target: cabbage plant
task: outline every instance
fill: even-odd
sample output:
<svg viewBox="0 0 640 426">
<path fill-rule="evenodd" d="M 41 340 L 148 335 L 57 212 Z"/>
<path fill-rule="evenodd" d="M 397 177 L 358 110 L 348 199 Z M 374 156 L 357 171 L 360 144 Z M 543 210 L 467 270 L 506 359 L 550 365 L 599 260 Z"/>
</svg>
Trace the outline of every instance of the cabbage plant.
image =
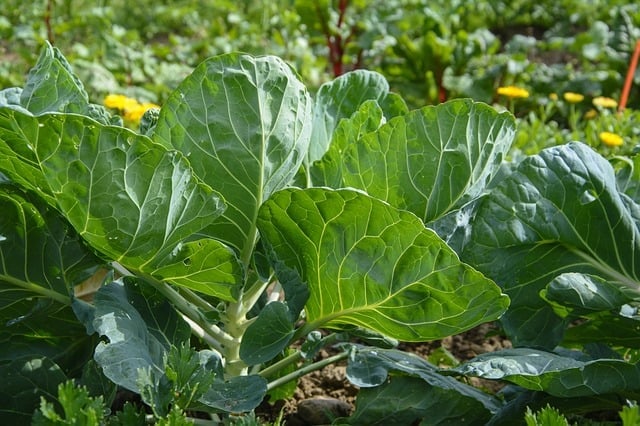
<svg viewBox="0 0 640 426">
<path fill-rule="evenodd" d="M 131 131 L 101 106 L 90 103 L 82 85 L 61 53 L 47 44 L 23 87 L 0 90 L 0 301 L 3 323 L 0 368 L 8 379 L 0 392 L 5 405 L 0 414 L 6 421 L 25 422 L 43 398 L 55 400 L 58 385 L 71 377 L 110 404 L 118 388 L 137 393 L 158 420 L 200 411 L 220 420 L 230 413 L 250 412 L 263 402 L 287 398 L 301 376 L 335 362 L 347 362 L 347 378 L 361 388 L 355 414 L 339 421 L 356 424 L 409 423 L 428 418 L 428 423 L 483 424 L 494 418 L 508 418 L 519 406 L 460 381 L 458 375 L 511 381 L 522 390 L 563 397 L 566 376 L 584 384 L 576 395 L 593 397 L 616 390 L 636 392 L 635 365 L 623 359 L 586 360 L 551 351 L 562 341 L 564 326 L 587 310 L 576 290 L 610 291 L 616 297 L 602 301 L 599 312 L 621 306 L 632 311 L 637 289 L 638 208 L 630 196 L 618 193 L 613 168 L 586 147 L 578 144 L 562 147 L 510 169 L 503 164 L 516 130 L 512 115 L 466 98 L 410 111 L 379 73 L 359 70 L 327 82 L 312 96 L 293 70 L 278 57 L 226 54 L 203 61 L 173 92 L 159 110 L 146 113 L 138 131 Z M 446 370 L 396 348 L 398 342 L 421 342 L 441 339 L 499 319 L 514 342 L 539 347 L 489 355 Z M 560 330 L 545 344 L 527 337 L 526 320 Z M 544 274 L 537 248 L 546 243 L 559 267 Z M 582 164 L 607 183 L 593 189 L 573 167 Z M 599 371 L 616 371 L 617 377 L 602 388 L 590 383 Z M 574 204 L 573 179 L 583 186 L 577 200 L 595 209 L 585 212 Z M 612 232 L 604 235 L 594 230 L 603 213 Z M 317 356 L 322 348 L 332 348 L 328 359 Z M 547 186 L 545 179 L 557 177 L 559 186 Z M 580 341 L 579 330 L 566 335 Z M 632 314 L 615 317 L 635 322 Z M 560 210 L 564 222 L 553 222 Z"/>
</svg>

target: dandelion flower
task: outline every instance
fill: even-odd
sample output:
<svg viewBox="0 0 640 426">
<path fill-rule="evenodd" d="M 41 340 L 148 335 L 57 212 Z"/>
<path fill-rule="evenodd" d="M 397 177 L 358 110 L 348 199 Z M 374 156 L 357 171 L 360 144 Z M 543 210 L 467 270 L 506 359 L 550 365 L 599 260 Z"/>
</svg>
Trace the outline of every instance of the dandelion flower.
<svg viewBox="0 0 640 426">
<path fill-rule="evenodd" d="M 136 102 L 136 104 L 128 107 L 124 109 L 124 116 L 125 120 L 133 122 L 138 122 L 147 110 L 153 108 L 160 108 L 159 106 L 153 103 L 146 102 L 141 104 Z"/>
<path fill-rule="evenodd" d="M 129 98 L 124 95 L 114 94 L 110 94 L 105 97 L 103 102 L 106 107 L 116 109 L 123 110 L 136 104 L 138 102 L 134 99 Z"/>
<path fill-rule="evenodd" d="M 583 101 L 585 97 L 581 94 L 573 92 L 565 92 L 563 96 L 564 100 L 570 103 L 578 103 Z"/>
<path fill-rule="evenodd" d="M 525 89 L 515 86 L 504 86 L 498 88 L 497 91 L 498 94 L 511 98 L 529 98 L 529 92 Z"/>
<path fill-rule="evenodd" d="M 610 147 L 615 147 L 620 146 L 624 143 L 622 137 L 617 134 L 609 132 L 601 132 L 599 135 L 600 141 L 604 144 Z"/>
<path fill-rule="evenodd" d="M 607 97 L 599 96 L 600 97 L 595 97 L 592 102 L 594 106 L 598 107 L 607 108 L 615 108 L 618 106 L 617 101 L 611 98 Z"/>
<path fill-rule="evenodd" d="M 558 96 L 557 93 L 553 93 L 549 94 L 549 99 L 553 101 L 557 101 L 558 100 Z"/>
</svg>

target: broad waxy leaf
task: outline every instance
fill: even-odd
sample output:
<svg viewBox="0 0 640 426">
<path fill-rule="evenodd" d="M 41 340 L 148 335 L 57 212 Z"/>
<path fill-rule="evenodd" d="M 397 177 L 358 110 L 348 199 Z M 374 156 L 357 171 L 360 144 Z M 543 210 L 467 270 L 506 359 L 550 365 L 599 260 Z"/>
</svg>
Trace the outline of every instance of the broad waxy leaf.
<svg viewBox="0 0 640 426">
<path fill-rule="evenodd" d="M 227 412 L 244 412 L 252 410 L 258 406 L 263 400 L 267 392 L 267 382 L 263 377 L 256 375 L 234 377 L 227 381 L 214 383 L 211 387 L 199 401 L 209 406 Z"/>
<path fill-rule="evenodd" d="M 498 317 L 508 305 L 508 300 L 492 282 L 472 268 L 460 262 L 455 253 L 432 231 L 426 228 L 419 218 L 358 191 L 317 188 L 302 190 L 292 188 L 275 193 L 261 208 L 258 220 L 261 235 L 281 263 L 275 268 L 296 270 L 311 292 L 305 308 L 307 320 L 315 326 L 339 328 L 344 324 L 357 325 L 400 340 L 421 341 L 446 337 Z"/>
<path fill-rule="evenodd" d="M 362 388 L 358 395 L 356 411 L 350 419 L 354 424 L 386 424 L 398 422 L 397 416 L 410 414 L 416 418 L 428 418 L 432 424 L 484 424 L 489 417 L 500 408 L 501 404 L 498 399 L 458 380 L 440 374 L 439 369 L 416 355 L 396 350 L 387 350 L 375 348 L 363 348 L 358 350 L 350 357 L 347 369 L 347 376 L 351 382 Z M 434 410 L 435 406 L 448 407 L 448 411 Z M 388 384 L 388 375 L 400 372 L 400 376 L 392 376 Z M 392 412 L 395 420 L 385 418 Z"/>
<path fill-rule="evenodd" d="M 631 157 L 616 157 L 611 161 L 616 171 L 616 177 L 619 189 L 633 199 L 635 202 L 640 204 L 640 154 L 637 154 Z"/>
<path fill-rule="evenodd" d="M 108 338 L 108 342 L 101 342 L 95 349 L 95 359 L 101 366 L 105 375 L 115 383 L 130 390 L 138 392 L 138 369 L 152 370 L 158 373 L 164 373 L 164 354 L 173 345 L 178 346 L 189 340 L 190 328 L 178 315 L 165 299 L 142 294 L 131 281 L 125 285 L 121 282 L 113 282 L 100 288 L 95 297 L 95 308 L 93 327 L 100 335 Z"/>
<path fill-rule="evenodd" d="M 247 254 L 254 246 L 256 235 L 255 220 L 259 206 L 275 191 L 288 185 L 300 166 L 308 149 L 310 134 L 311 99 L 304 86 L 287 64 L 277 57 L 252 57 L 247 55 L 227 54 L 208 59 L 198 66 L 178 87 L 163 106 L 152 138 L 162 144 L 181 151 L 188 159 L 195 172 L 203 181 L 222 194 L 227 204 L 226 212 L 204 232 L 232 246 L 247 259 Z"/>
<path fill-rule="evenodd" d="M 480 377 L 495 380 L 506 380 L 528 389 L 544 391 L 554 396 L 568 397 L 577 397 L 622 392 L 637 392 L 640 388 L 640 371 L 636 365 L 618 359 L 601 359 L 590 361 L 582 361 L 548 352 L 536 350 L 531 348 L 516 348 L 483 354 L 451 370 L 460 374 Z"/>
<path fill-rule="evenodd" d="M 570 309 L 572 314 L 577 315 L 586 314 L 596 312 L 619 310 L 621 306 L 632 301 L 631 295 L 625 295 L 621 287 L 595 276 L 572 273 L 566 273 L 560 275 L 553 280 L 542 293 L 546 300 L 554 302 Z"/>
<path fill-rule="evenodd" d="M 84 239 L 103 254 L 129 268 L 227 300 L 233 300 L 235 289 L 242 276 L 242 270 L 233 253 L 218 242 L 206 241 L 182 245 L 184 241 L 219 217 L 224 205 L 219 196 L 195 177 L 184 157 L 124 128 L 101 125 L 86 117 L 76 115 L 50 114 L 34 117 L 8 109 L 0 109 L 0 150 L 12 163 L 4 170 L 11 179 L 37 192 L 59 209 Z"/>
<path fill-rule="evenodd" d="M 323 168 L 331 170 L 338 168 L 342 177 L 341 187 L 352 187 L 364 190 L 370 195 L 382 199 L 399 208 L 411 211 L 427 222 L 432 221 L 480 194 L 497 171 L 513 140 L 515 132 L 515 121 L 509 113 L 498 113 L 487 105 L 466 99 L 452 101 L 436 106 L 429 106 L 392 119 L 375 131 L 364 135 L 360 140 L 351 138 L 350 143 L 343 146 L 329 149 Z"/>
<path fill-rule="evenodd" d="M 342 420 L 341 424 L 364 425 L 412 425 L 416 424 L 425 425 L 485 425 L 491 417 L 491 413 L 486 410 L 475 400 L 468 398 L 462 398 L 450 391 L 429 385 L 422 380 L 414 377 L 393 377 L 387 382 L 377 387 L 360 389 L 358 393 L 355 412 L 348 418 Z"/>
<path fill-rule="evenodd" d="M 511 307 L 502 319 L 505 329 L 516 345 L 529 344 L 552 349 L 561 339 L 565 324 L 537 294 L 553 279 L 563 272 L 585 273 L 599 276 L 635 291 L 640 287 L 640 230 L 629 207 L 635 204 L 617 191 L 614 171 L 609 163 L 584 144 L 572 143 L 544 150 L 538 155 L 527 158 L 479 203 L 462 257 L 498 282 L 512 298 Z"/>
<path fill-rule="evenodd" d="M 110 115 L 106 108 L 101 105 L 89 103 L 87 94 L 82 83 L 73 72 L 69 63 L 58 49 L 46 42 L 36 64 L 30 71 L 26 81 L 24 89 L 16 88 L 5 89 L 0 94 L 0 106 L 8 106 L 20 112 L 28 111 L 34 115 L 40 115 L 47 112 L 59 112 L 83 114 L 92 118 L 104 124 L 121 124 L 121 118 Z"/>
</svg>

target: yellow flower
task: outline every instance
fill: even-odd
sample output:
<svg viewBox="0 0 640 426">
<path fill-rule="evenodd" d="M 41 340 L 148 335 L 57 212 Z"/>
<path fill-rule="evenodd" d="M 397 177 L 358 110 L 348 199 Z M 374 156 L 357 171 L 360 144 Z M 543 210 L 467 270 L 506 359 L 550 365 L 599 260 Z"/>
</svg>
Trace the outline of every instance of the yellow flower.
<svg viewBox="0 0 640 426">
<path fill-rule="evenodd" d="M 549 94 L 549 96 L 550 100 L 555 101 L 559 100 L 558 99 L 558 97 L 557 93 L 553 93 Z"/>
<path fill-rule="evenodd" d="M 570 103 L 578 103 L 583 101 L 584 97 L 583 95 L 578 93 L 572 92 L 565 92 L 563 96 L 565 100 L 566 101 Z"/>
<path fill-rule="evenodd" d="M 620 146 L 624 143 L 622 137 L 617 134 L 609 132 L 602 132 L 598 135 L 602 143 L 610 147 L 615 147 Z"/>
<path fill-rule="evenodd" d="M 114 94 L 110 94 L 105 97 L 103 102 L 106 107 L 116 109 L 123 110 L 128 107 L 130 107 L 137 104 L 137 100 L 129 98 L 124 95 Z"/>
<path fill-rule="evenodd" d="M 125 120 L 133 122 L 138 122 L 147 110 L 153 108 L 159 108 L 161 107 L 153 103 L 146 102 L 141 104 L 136 102 L 136 104 L 129 106 L 124 109 L 124 116 Z"/>
<path fill-rule="evenodd" d="M 145 102 L 140 105 L 144 108 L 145 108 L 145 111 L 149 109 L 155 108 L 159 109 L 162 108 L 158 105 L 154 103 L 149 102 Z"/>
<path fill-rule="evenodd" d="M 513 86 L 504 86 L 498 88 L 497 91 L 498 94 L 511 98 L 529 98 L 529 92 L 525 89 L 519 87 Z"/>
<path fill-rule="evenodd" d="M 592 102 L 594 106 L 606 108 L 615 108 L 618 106 L 617 101 L 611 98 L 607 97 L 599 96 L 600 97 L 595 97 Z"/>
</svg>

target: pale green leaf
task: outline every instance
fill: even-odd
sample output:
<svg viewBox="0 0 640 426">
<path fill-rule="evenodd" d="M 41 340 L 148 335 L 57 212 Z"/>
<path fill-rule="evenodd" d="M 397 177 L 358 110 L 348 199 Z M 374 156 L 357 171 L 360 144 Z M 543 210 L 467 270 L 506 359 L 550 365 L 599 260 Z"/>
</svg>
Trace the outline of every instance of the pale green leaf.
<svg viewBox="0 0 640 426">
<path fill-rule="evenodd" d="M 455 334 L 498 317 L 508 305 L 508 300 L 494 283 L 472 268 L 460 262 L 455 253 L 432 231 L 424 227 L 422 221 L 413 214 L 399 210 L 381 201 L 354 190 L 333 190 L 322 188 L 311 188 L 306 190 L 290 189 L 277 192 L 261 208 L 258 221 L 261 234 L 280 263 L 279 270 L 294 269 L 309 288 L 310 296 L 305 307 L 307 320 L 314 326 L 340 327 L 346 324 L 360 326 L 400 340 L 417 341 L 436 339 Z"/>
<path fill-rule="evenodd" d="M 314 162 L 310 167 L 310 172 L 314 186 L 327 186 L 333 188 L 338 188 L 343 187 L 343 174 L 342 170 L 344 166 L 342 158 L 347 147 L 358 142 L 361 137 L 370 132 L 377 130 L 384 122 L 383 111 L 375 100 L 370 100 L 362 103 L 358 109 L 352 116 L 340 120 L 333 132 L 330 145 L 328 150 L 321 160 Z"/>
<path fill-rule="evenodd" d="M 287 64 L 277 57 L 268 56 L 255 58 L 247 55 L 229 54 L 208 59 L 197 67 L 178 87 L 164 104 L 152 138 L 164 145 L 181 151 L 188 159 L 196 174 L 205 182 L 222 194 L 227 204 L 226 212 L 204 232 L 234 247 L 246 262 L 256 238 L 255 220 L 259 206 L 275 191 L 288 185 L 300 166 L 308 148 L 310 133 L 311 100 L 304 86 Z"/>
<path fill-rule="evenodd" d="M 86 111 L 88 104 L 88 96 L 81 82 L 72 72 L 69 64 L 60 51 L 46 42 L 36 64 L 30 71 L 24 88 L 21 94 L 21 103 L 24 107 L 35 115 L 47 112 L 66 112 L 81 113 Z"/>
</svg>

